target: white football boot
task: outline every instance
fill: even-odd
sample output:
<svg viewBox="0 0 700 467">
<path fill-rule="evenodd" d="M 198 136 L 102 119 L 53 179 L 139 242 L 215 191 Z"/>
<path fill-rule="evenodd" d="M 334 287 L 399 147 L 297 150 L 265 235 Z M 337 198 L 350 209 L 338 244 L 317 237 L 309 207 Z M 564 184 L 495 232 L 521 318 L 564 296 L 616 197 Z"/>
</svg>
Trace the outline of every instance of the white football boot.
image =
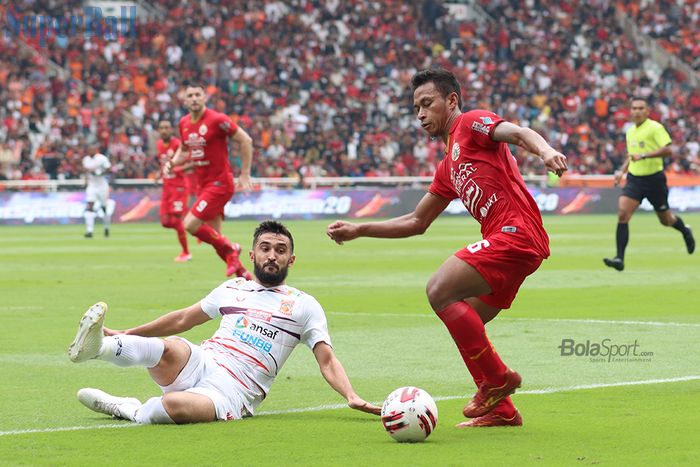
<svg viewBox="0 0 700 467">
<path fill-rule="evenodd" d="M 101 349 L 103 337 L 103 323 L 108 307 L 106 303 L 102 302 L 98 302 L 89 308 L 82 317 L 80 322 L 78 331 L 74 340 L 68 349 L 68 353 L 70 360 L 76 363 L 95 358 L 99 355 Z"/>
<path fill-rule="evenodd" d="M 135 398 L 113 396 L 101 390 L 92 388 L 83 388 L 78 391 L 77 397 L 80 402 L 88 408 L 94 411 L 112 416 L 116 418 L 134 421 L 137 410 L 142 406 L 141 402 Z"/>
</svg>

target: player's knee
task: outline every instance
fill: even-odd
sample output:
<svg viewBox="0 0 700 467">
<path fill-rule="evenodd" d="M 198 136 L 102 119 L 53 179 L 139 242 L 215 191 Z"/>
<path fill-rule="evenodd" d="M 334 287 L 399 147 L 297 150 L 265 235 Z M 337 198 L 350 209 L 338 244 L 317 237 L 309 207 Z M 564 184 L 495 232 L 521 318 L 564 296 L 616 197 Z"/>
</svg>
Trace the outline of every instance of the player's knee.
<svg viewBox="0 0 700 467">
<path fill-rule="evenodd" d="M 447 305 L 443 303 L 444 301 L 444 297 L 443 288 L 441 285 L 439 280 L 434 277 L 427 282 L 426 288 L 426 294 L 429 302 L 433 310 L 437 312 L 441 310 Z"/>
<path fill-rule="evenodd" d="M 186 395 L 182 393 L 177 392 L 175 393 L 168 393 L 163 396 L 162 401 L 164 409 L 173 421 L 178 424 L 185 423 L 191 423 L 193 420 L 193 416 L 191 406 L 188 402 Z"/>
<path fill-rule="evenodd" d="M 627 223 L 631 220 L 632 214 L 626 211 L 620 211 L 618 214 L 618 222 L 621 223 Z"/>
<path fill-rule="evenodd" d="M 660 218 L 660 220 L 661 224 L 668 227 L 668 226 L 672 226 L 674 224 L 675 220 L 673 216 L 664 216 Z"/>
</svg>

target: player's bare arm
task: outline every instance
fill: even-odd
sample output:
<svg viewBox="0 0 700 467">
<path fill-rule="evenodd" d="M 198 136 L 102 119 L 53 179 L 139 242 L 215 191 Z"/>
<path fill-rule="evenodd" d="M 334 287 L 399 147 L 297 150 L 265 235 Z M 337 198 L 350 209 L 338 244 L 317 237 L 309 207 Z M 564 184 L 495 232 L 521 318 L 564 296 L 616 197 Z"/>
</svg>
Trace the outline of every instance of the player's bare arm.
<svg viewBox="0 0 700 467">
<path fill-rule="evenodd" d="M 628 157 L 623 164 L 619 170 L 615 171 L 614 178 L 614 185 L 617 186 L 619 185 L 622 179 L 628 171 L 629 164 L 630 162 L 630 158 Z"/>
<path fill-rule="evenodd" d="M 450 200 L 431 193 L 426 193 L 413 212 L 408 214 L 385 221 L 356 224 L 343 221 L 337 221 L 329 225 L 327 229 L 327 235 L 338 244 L 360 237 L 391 238 L 404 238 L 424 233 L 432 223 L 449 204 Z"/>
<path fill-rule="evenodd" d="M 671 145 L 667 145 L 655 151 L 647 153 L 631 155 L 628 154 L 628 157 L 634 161 L 638 161 L 653 158 L 662 157 L 660 158 L 670 157 L 672 154 L 672 149 Z"/>
<path fill-rule="evenodd" d="M 233 140 L 237 142 L 240 146 L 241 154 L 241 173 L 238 182 L 240 188 L 247 191 L 252 188 L 250 177 L 251 177 L 251 169 L 253 148 L 252 143 L 252 139 L 245 130 L 239 127 L 233 136 Z"/>
<path fill-rule="evenodd" d="M 164 164 L 164 170 L 167 175 L 171 175 L 174 168 L 181 165 L 186 164 L 189 160 L 189 151 L 183 150 L 183 145 L 181 144 L 171 159 Z"/>
<path fill-rule="evenodd" d="M 377 415 L 381 413 L 381 408 L 365 401 L 356 394 L 342 365 L 335 355 L 331 346 L 324 342 L 319 342 L 314 346 L 313 353 L 319 365 L 320 370 L 325 379 L 332 388 L 346 399 L 350 408 Z"/>
<path fill-rule="evenodd" d="M 186 331 L 211 319 L 203 310 L 199 302 L 189 307 L 168 313 L 148 323 L 132 328 L 124 330 L 115 330 L 104 327 L 104 334 L 108 336 L 122 334 L 136 335 L 146 337 L 161 337 L 175 335 Z"/>
<path fill-rule="evenodd" d="M 494 129 L 492 137 L 494 141 L 504 142 L 516 145 L 542 158 L 548 170 L 560 176 L 567 170 L 566 156 L 552 148 L 541 135 L 531 129 L 519 126 L 509 122 L 502 122 Z"/>
</svg>

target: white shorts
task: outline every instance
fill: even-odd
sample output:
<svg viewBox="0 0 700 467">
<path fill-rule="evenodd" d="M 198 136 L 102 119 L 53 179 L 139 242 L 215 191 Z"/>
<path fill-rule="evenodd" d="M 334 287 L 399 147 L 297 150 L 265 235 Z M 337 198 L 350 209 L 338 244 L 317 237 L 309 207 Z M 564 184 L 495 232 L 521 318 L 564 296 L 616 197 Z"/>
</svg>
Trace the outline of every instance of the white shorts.
<svg viewBox="0 0 700 467">
<path fill-rule="evenodd" d="M 99 202 L 101 206 L 106 207 L 108 202 L 109 196 L 109 185 L 105 183 L 106 184 L 88 184 L 86 188 L 86 202 L 91 203 Z"/>
<path fill-rule="evenodd" d="M 163 393 L 179 391 L 190 392 L 203 395 L 213 400 L 218 420 L 229 420 L 240 419 L 249 415 L 243 403 L 244 397 L 238 390 L 232 377 L 216 363 L 212 356 L 187 340 L 177 336 L 173 336 L 168 339 L 178 339 L 188 344 L 191 350 L 191 354 L 187 363 L 173 383 L 166 386 L 161 386 Z"/>
</svg>

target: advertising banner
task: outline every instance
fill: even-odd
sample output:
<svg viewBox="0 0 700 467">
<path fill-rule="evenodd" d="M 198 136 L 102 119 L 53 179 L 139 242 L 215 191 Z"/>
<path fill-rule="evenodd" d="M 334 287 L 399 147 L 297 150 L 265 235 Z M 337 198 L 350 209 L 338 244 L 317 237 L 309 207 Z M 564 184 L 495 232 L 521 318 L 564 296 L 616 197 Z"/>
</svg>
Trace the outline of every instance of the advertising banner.
<svg viewBox="0 0 700 467">
<path fill-rule="evenodd" d="M 226 218 L 258 220 L 267 219 L 322 219 L 392 217 L 410 212 L 426 192 L 421 189 L 382 188 L 378 189 L 269 190 L 246 193 L 237 193 L 225 208 Z M 85 192 L 1 192 L 0 197 L 0 224 L 59 224 L 82 223 L 85 204 Z M 566 215 L 585 213 L 616 213 L 620 188 L 529 188 L 542 214 Z M 108 209 L 112 214 L 112 222 L 159 222 L 160 192 L 157 188 L 112 191 Z M 670 187 L 669 206 L 676 212 L 700 211 L 700 186 L 687 187 Z M 466 209 L 459 200 L 453 200 L 445 211 L 444 215 L 466 215 Z M 652 211 L 651 205 L 645 200 L 641 206 L 642 210 Z"/>
</svg>

